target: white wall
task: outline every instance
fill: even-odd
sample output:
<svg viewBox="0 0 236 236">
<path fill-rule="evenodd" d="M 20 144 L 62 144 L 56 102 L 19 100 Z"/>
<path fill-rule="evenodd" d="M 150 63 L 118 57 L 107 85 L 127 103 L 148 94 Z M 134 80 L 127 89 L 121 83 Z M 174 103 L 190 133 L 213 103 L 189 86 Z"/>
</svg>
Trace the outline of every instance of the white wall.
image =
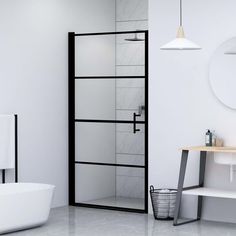
<svg viewBox="0 0 236 236">
<path fill-rule="evenodd" d="M 150 138 L 150 174 L 149 183 L 159 187 L 176 187 L 177 183 L 180 160 L 180 154 L 179 147 L 187 145 L 195 145 L 204 144 L 204 134 L 207 128 L 215 129 L 218 135 L 224 138 L 226 145 L 236 145 L 236 112 L 229 109 L 221 105 L 213 95 L 208 83 L 208 67 L 211 56 L 215 49 L 224 41 L 236 35 L 235 23 L 236 19 L 235 11 L 236 7 L 236 2 L 233 0 L 223 1 L 225 0 L 202 0 L 196 1 L 192 0 L 184 1 L 184 26 L 187 36 L 203 47 L 202 51 L 159 51 L 160 46 L 174 38 L 175 36 L 178 24 L 178 1 L 168 0 L 150 0 L 150 22 Z M 204 200 L 203 218 L 212 220 L 229 221 L 236 222 L 236 205 L 234 201 L 213 198 Z M 206 185 L 222 188 L 236 190 L 236 181 L 229 183 L 229 174 L 228 167 L 220 166 L 214 163 L 212 158 L 208 158 L 206 173 Z M 198 163 L 197 154 L 191 154 L 185 184 L 188 185 L 197 183 Z M 185 216 L 193 216 L 194 208 L 191 204 L 191 200 L 184 199 Z"/>
<path fill-rule="evenodd" d="M 67 168 L 68 157 L 67 130 L 67 67 L 68 69 L 67 58 L 68 50 L 67 35 L 68 31 L 85 32 L 112 31 L 115 27 L 115 1 L 106 0 L 1 0 L 0 7 L 0 113 L 17 113 L 19 117 L 19 181 L 51 183 L 56 185 L 56 192 L 54 202 L 54 206 L 58 206 L 67 204 L 68 187 Z"/>
</svg>

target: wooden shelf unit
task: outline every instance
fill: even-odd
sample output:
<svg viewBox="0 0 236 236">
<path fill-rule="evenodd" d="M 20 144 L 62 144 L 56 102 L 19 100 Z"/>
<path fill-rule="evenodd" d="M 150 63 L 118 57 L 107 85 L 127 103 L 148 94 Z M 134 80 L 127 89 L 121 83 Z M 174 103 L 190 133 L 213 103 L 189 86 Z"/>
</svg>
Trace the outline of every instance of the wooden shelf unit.
<svg viewBox="0 0 236 236">
<path fill-rule="evenodd" d="M 210 197 L 223 198 L 236 199 L 236 191 L 232 191 L 219 189 L 212 188 L 200 187 L 201 188 L 196 188 L 188 190 L 184 190 L 182 194 L 186 195 L 190 195 L 203 196 Z"/>
<path fill-rule="evenodd" d="M 236 191 L 232 191 L 213 188 L 208 188 L 204 187 L 205 168 L 206 162 L 207 153 L 211 152 L 212 153 L 216 152 L 217 153 L 236 153 L 236 147 L 220 147 L 198 146 L 193 146 L 191 147 L 185 147 L 181 148 L 182 154 L 180 168 L 178 186 L 178 190 L 177 194 L 175 211 L 174 218 L 174 226 L 185 224 L 197 221 L 201 219 L 202 203 L 203 197 L 212 197 L 221 198 L 236 199 Z M 184 182 L 186 170 L 188 155 L 190 151 L 196 151 L 200 152 L 199 180 L 198 185 L 188 187 L 184 187 Z M 178 222 L 179 215 L 181 206 L 181 202 L 182 194 L 187 195 L 193 195 L 198 196 L 197 218 L 179 223 Z"/>
<path fill-rule="evenodd" d="M 192 147 L 184 147 L 179 150 L 184 151 L 184 150 L 189 151 L 203 151 L 210 152 L 227 153 L 236 153 L 236 147 L 219 147 L 211 146 L 213 147 L 207 146 L 194 146 Z"/>
</svg>

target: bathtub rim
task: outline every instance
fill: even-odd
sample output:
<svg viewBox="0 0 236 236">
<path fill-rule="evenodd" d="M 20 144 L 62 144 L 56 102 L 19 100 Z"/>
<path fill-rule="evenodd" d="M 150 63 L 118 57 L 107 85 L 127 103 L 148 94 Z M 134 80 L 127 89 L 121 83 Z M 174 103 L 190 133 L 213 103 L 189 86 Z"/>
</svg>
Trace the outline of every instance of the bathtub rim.
<svg viewBox="0 0 236 236">
<path fill-rule="evenodd" d="M 0 196 L 8 195 L 13 194 L 19 194 L 35 192 L 40 191 L 46 191 L 50 190 L 54 191 L 55 189 L 55 185 L 41 183 L 23 182 L 20 182 L 16 183 L 10 183 L 0 184 Z M 16 188 L 13 187 L 15 186 Z"/>
</svg>

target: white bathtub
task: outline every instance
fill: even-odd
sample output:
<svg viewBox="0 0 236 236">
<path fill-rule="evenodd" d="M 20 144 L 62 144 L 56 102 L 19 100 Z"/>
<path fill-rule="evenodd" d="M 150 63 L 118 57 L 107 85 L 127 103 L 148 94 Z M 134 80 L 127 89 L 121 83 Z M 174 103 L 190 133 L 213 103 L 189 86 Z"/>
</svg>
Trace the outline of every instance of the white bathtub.
<svg viewBox="0 0 236 236">
<path fill-rule="evenodd" d="M 0 184 L 0 234 L 21 230 L 34 227 L 39 226 L 47 222 L 49 216 L 53 194 L 55 187 L 51 185 L 30 183 L 12 183 L 8 184 Z"/>
</svg>

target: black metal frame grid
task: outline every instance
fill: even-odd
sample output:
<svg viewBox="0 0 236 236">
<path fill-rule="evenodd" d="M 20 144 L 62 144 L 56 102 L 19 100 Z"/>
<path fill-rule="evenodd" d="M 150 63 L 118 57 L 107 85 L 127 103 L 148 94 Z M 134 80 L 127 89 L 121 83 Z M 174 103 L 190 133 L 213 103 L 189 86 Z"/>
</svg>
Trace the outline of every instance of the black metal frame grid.
<svg viewBox="0 0 236 236">
<path fill-rule="evenodd" d="M 14 115 L 15 121 L 15 170 L 14 168 L 15 172 L 15 183 L 19 182 L 18 181 L 18 115 L 16 114 Z M 2 184 L 5 184 L 6 182 L 6 169 L 2 169 Z"/>
<path fill-rule="evenodd" d="M 81 34 L 77 34 L 73 32 L 68 32 L 68 101 L 68 122 L 69 128 L 68 132 L 69 156 L 69 163 L 68 167 L 69 175 L 69 205 L 75 206 L 96 208 L 114 210 L 133 212 L 144 213 L 148 213 L 148 40 L 148 30 L 141 30 L 139 31 L 132 31 L 110 32 L 93 33 Z M 109 35 L 133 34 L 136 33 L 143 33 L 145 37 L 145 65 L 145 72 L 144 76 L 75 76 L 75 38 L 78 37 L 90 36 Z M 75 81 L 78 79 L 135 79 L 145 79 L 145 121 L 136 121 L 136 116 L 139 116 L 134 113 L 134 120 L 105 120 L 97 119 L 75 119 Z M 134 128 L 134 133 L 140 130 L 136 128 L 136 124 L 144 124 L 145 128 L 145 162 L 143 166 L 133 165 L 119 164 L 105 163 L 95 162 L 75 161 L 75 122 L 102 123 L 118 123 L 133 124 Z M 137 209 L 121 207 L 107 206 L 83 203 L 75 203 L 75 167 L 77 164 L 112 166 L 122 167 L 139 168 L 143 168 L 145 172 L 144 181 L 144 209 Z"/>
</svg>

